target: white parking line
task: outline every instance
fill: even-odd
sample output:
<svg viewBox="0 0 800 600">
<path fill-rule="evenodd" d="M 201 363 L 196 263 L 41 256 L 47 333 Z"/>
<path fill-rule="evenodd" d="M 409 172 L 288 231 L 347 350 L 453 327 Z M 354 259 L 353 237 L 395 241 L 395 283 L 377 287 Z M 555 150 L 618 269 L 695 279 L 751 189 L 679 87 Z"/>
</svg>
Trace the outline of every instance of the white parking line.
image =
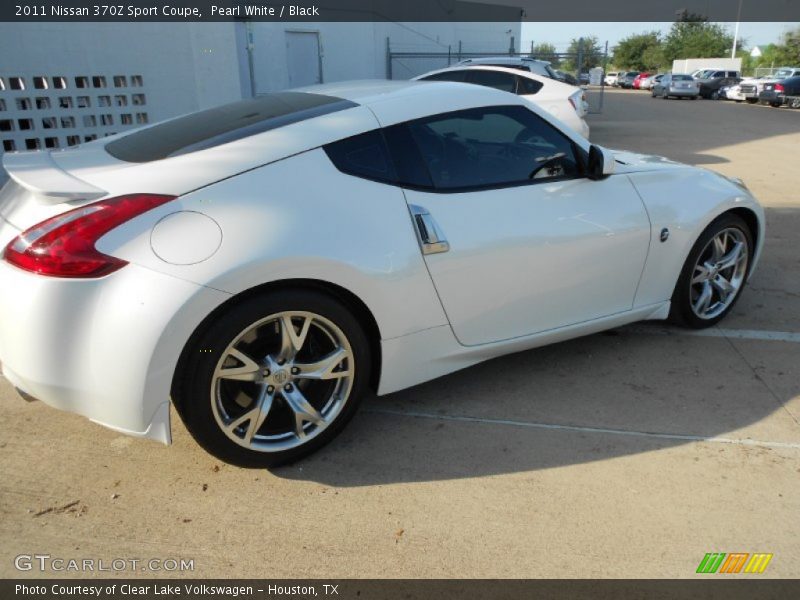
<svg viewBox="0 0 800 600">
<path fill-rule="evenodd" d="M 708 329 L 696 330 L 676 327 L 672 328 L 660 326 L 638 325 L 625 327 L 624 331 L 645 334 L 685 335 L 703 337 L 712 337 L 732 339 L 775 341 L 794 343 L 800 343 L 800 333 L 766 330 L 728 329 L 713 327 Z"/>
<path fill-rule="evenodd" d="M 502 419 L 479 418 L 475 417 L 437 414 L 413 411 L 402 411 L 390 409 L 374 408 L 365 408 L 364 412 L 380 414 L 446 421 L 500 425 L 529 428 L 599 434 L 605 434 L 700 442 L 787 449 L 800 449 L 800 443 L 765 441 L 760 440 L 702 436 L 616 429 L 542 423 Z"/>
</svg>

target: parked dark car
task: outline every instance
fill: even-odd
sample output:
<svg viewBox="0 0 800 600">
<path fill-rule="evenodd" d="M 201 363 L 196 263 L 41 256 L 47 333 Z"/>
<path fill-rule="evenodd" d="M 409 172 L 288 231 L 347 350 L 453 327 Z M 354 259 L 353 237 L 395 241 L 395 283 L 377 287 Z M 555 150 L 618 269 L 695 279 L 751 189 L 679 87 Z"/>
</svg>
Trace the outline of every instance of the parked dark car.
<svg viewBox="0 0 800 600">
<path fill-rule="evenodd" d="M 620 75 L 618 82 L 619 87 L 626 89 L 632 89 L 634 80 L 641 73 L 637 71 L 630 71 Z"/>
<path fill-rule="evenodd" d="M 699 95 L 704 98 L 716 100 L 720 98 L 720 89 L 724 87 L 732 86 L 737 84 L 742 80 L 737 71 L 728 71 L 720 70 L 709 74 L 704 78 L 695 79 L 699 86 Z"/>
<path fill-rule="evenodd" d="M 556 69 L 555 73 L 558 80 L 564 83 L 571 85 L 578 86 L 579 82 L 572 74 L 562 71 Z"/>
<path fill-rule="evenodd" d="M 800 108 L 800 76 L 784 79 L 778 82 L 764 83 L 764 88 L 759 95 L 759 101 L 763 104 L 769 104 L 774 107 L 778 107 L 784 104 L 788 105 L 792 108 Z"/>
</svg>

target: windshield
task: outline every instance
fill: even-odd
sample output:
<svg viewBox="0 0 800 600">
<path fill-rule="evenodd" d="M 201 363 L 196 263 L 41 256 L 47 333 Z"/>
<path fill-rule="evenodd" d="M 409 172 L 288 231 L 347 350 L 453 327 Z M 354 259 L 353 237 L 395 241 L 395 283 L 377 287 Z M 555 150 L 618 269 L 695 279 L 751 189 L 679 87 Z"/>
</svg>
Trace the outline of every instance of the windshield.
<svg viewBox="0 0 800 600">
<path fill-rule="evenodd" d="M 672 76 L 673 81 L 690 81 L 694 78 L 688 75 L 677 74 Z"/>
<path fill-rule="evenodd" d="M 794 71 L 794 69 L 780 69 L 776 71 L 774 76 L 777 78 L 787 78 L 792 76 Z"/>
</svg>

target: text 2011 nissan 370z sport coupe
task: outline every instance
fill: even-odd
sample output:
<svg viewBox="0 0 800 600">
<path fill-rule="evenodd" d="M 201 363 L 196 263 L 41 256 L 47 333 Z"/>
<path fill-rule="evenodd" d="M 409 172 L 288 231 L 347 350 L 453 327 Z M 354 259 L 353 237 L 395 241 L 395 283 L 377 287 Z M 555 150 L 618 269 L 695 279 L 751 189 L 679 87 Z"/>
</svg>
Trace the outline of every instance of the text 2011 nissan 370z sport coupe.
<svg viewBox="0 0 800 600">
<path fill-rule="evenodd" d="M 591 333 L 639 320 L 673 318 L 692 328 L 713 325 L 731 310 L 759 256 L 764 238 L 763 210 L 741 181 L 663 159 L 600 149 L 525 99 L 491 88 L 461 83 L 354 82 L 277 93 L 207 110 L 60 152 L 6 154 L 3 162 L 12 179 L 0 195 L 0 359 L 5 377 L 25 394 L 128 434 L 170 442 L 170 399 L 197 442 L 220 459 L 245 466 L 269 466 L 297 459 L 329 441 L 352 415 L 369 387 L 385 395 L 499 355 Z"/>
</svg>

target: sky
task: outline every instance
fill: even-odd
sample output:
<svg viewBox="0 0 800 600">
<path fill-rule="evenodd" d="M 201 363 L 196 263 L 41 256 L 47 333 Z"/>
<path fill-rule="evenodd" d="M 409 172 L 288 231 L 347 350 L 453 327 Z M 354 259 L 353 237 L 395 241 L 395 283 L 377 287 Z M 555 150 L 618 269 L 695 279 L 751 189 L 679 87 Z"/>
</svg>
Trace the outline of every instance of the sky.
<svg viewBox="0 0 800 600">
<path fill-rule="evenodd" d="M 525 22 L 522 26 L 522 42 L 520 46 L 521 51 L 529 50 L 532 40 L 537 43 L 548 42 L 554 44 L 559 52 L 566 51 L 571 39 L 583 35 L 596 35 L 603 46 L 606 39 L 609 43 L 609 51 L 618 42 L 629 35 L 648 31 L 659 30 L 666 34 L 673 23 L 622 22 L 598 23 L 594 22 L 544 23 L 535 23 Z M 739 37 L 744 40 L 745 48 L 751 48 L 756 45 L 762 46 L 779 41 L 784 31 L 800 26 L 800 23 L 767 23 L 741 22 L 739 30 Z M 736 23 L 722 23 L 733 35 Z"/>
</svg>

